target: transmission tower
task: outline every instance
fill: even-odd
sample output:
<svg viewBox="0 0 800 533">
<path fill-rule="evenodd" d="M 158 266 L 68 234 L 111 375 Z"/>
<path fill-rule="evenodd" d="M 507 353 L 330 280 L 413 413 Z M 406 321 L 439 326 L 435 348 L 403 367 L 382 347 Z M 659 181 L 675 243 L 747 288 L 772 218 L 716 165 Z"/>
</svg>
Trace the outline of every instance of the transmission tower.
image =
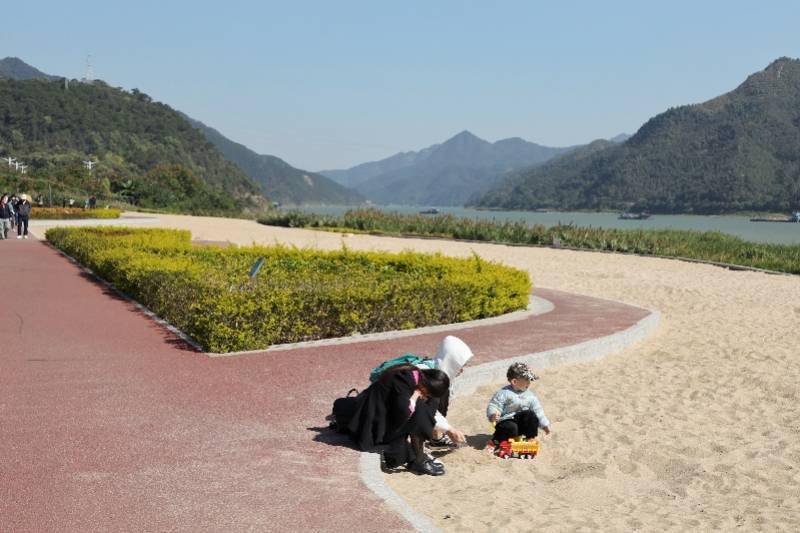
<svg viewBox="0 0 800 533">
<path fill-rule="evenodd" d="M 93 81 L 93 70 L 91 62 L 91 55 L 87 55 L 86 66 L 86 72 L 84 80 L 85 82 L 90 83 Z"/>
</svg>

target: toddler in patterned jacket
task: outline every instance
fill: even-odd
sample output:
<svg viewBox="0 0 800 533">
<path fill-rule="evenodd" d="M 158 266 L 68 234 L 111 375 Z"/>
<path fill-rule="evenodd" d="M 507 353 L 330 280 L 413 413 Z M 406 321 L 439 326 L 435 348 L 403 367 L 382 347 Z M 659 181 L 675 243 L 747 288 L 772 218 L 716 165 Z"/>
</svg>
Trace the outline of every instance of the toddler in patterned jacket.
<svg viewBox="0 0 800 533">
<path fill-rule="evenodd" d="M 509 384 L 496 392 L 491 399 L 487 407 L 486 415 L 489 421 L 496 424 L 493 438 L 494 442 L 501 442 L 510 438 L 523 435 L 529 439 L 536 437 L 541 427 L 545 434 L 550 434 L 550 423 L 537 396 L 529 388 L 531 382 L 538 379 L 524 363 L 519 362 L 511 364 L 507 372 L 507 377 Z"/>
</svg>

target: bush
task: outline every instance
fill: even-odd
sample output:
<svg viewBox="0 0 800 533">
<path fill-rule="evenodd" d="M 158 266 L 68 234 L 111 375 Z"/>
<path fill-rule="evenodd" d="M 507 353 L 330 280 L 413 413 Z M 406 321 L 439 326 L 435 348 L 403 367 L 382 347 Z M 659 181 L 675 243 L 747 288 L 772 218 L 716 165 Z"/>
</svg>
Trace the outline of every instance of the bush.
<svg viewBox="0 0 800 533">
<path fill-rule="evenodd" d="M 474 257 L 469 259 L 454 259 L 437 254 L 356 252 L 345 249 L 331 253 L 280 246 L 229 248 L 199 247 L 191 245 L 189 232 L 157 229 L 97 228 L 55 228 L 47 231 L 46 239 L 195 339 L 206 350 L 216 352 L 262 349 L 272 344 L 293 342 L 456 322 L 493 316 L 527 307 L 531 284 L 527 273 Z M 249 281 L 248 272 L 258 257 L 266 258 L 257 277 Z"/>
<path fill-rule="evenodd" d="M 119 218 L 121 213 L 120 209 L 87 209 L 71 207 L 67 208 L 57 207 L 39 207 L 33 206 L 30 213 L 30 219 L 62 220 L 71 219 L 110 219 Z"/>
</svg>

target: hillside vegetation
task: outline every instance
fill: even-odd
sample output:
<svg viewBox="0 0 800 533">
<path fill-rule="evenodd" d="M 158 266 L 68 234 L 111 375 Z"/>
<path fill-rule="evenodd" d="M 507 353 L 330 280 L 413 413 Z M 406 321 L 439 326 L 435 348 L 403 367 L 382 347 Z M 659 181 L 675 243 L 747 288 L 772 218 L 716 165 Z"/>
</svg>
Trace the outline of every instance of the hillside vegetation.
<svg viewBox="0 0 800 533">
<path fill-rule="evenodd" d="M 13 190 L 53 194 L 93 193 L 102 198 L 116 198 L 142 206 L 199 212 L 240 211 L 244 208 L 257 209 L 266 203 L 258 186 L 240 169 L 228 160 L 177 112 L 134 89 L 130 93 L 98 81 L 87 83 L 56 81 L 44 79 L 19 80 L 0 78 L 0 154 L 10 155 L 30 166 L 24 176 L 0 164 L 0 181 Z M 92 170 L 84 169 L 83 160 L 92 160 L 98 163 Z"/>
<path fill-rule="evenodd" d="M 476 202 L 477 206 L 516 209 L 632 209 L 666 213 L 720 213 L 742 211 L 786 211 L 800 207 L 800 60 L 781 57 L 762 71 L 752 75 L 735 90 L 704 103 L 673 108 L 651 119 L 633 136 L 621 145 L 599 142 L 535 168 L 516 172 Z"/>
</svg>

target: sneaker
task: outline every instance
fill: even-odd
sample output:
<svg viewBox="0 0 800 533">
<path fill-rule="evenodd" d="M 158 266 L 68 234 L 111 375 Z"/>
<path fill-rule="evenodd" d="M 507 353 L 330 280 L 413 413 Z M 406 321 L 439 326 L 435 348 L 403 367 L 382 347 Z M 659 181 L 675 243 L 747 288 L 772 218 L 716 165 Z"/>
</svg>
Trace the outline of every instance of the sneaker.
<svg viewBox="0 0 800 533">
<path fill-rule="evenodd" d="M 18 234 L 17 239 L 22 239 L 22 237 L 23 236 L 19 235 Z"/>
<path fill-rule="evenodd" d="M 442 438 L 435 440 L 430 440 L 428 443 L 429 447 L 434 448 L 457 448 L 458 446 L 449 436 L 445 434 Z"/>
<path fill-rule="evenodd" d="M 26 236 L 23 236 L 23 239 L 28 239 L 28 235 L 24 235 Z"/>
</svg>

